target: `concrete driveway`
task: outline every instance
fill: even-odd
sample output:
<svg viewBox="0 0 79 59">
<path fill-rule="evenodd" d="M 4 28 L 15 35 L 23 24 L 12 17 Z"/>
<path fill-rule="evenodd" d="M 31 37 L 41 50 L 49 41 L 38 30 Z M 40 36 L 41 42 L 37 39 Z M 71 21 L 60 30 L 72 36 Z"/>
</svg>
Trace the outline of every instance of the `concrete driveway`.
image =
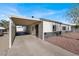
<svg viewBox="0 0 79 59">
<path fill-rule="evenodd" d="M 9 49 L 7 55 L 12 56 L 74 56 L 76 55 L 72 53 L 59 47 L 47 42 L 48 41 L 44 41 L 35 37 L 36 36 L 28 35 L 24 35 L 22 36 L 16 36 L 15 40 L 11 49 Z"/>
<path fill-rule="evenodd" d="M 9 41 L 8 42 L 9 39 L 8 34 L 4 34 L 4 36 L 0 36 L 0 56 L 3 56 L 7 55 L 9 44 L 8 45 Z"/>
</svg>

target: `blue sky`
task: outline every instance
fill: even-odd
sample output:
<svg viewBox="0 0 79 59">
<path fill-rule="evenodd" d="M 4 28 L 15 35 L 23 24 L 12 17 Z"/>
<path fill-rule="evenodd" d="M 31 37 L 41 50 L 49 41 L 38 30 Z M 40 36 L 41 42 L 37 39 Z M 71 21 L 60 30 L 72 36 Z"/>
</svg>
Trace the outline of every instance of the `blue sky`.
<svg viewBox="0 0 79 59">
<path fill-rule="evenodd" d="M 67 23 L 69 23 L 66 21 L 66 17 L 64 16 L 67 10 L 73 7 L 73 4 L 65 3 L 62 4 L 62 3 L 57 4 L 59 3 L 16 3 L 12 4 L 14 3 L 4 4 L 6 3 L 2 4 L 4 3 L 0 4 L 0 20 L 3 19 L 9 20 L 8 17 L 12 15 L 18 16 L 22 16 L 29 17 L 34 16 L 36 18 L 44 18 L 53 20 L 62 22 Z"/>
</svg>

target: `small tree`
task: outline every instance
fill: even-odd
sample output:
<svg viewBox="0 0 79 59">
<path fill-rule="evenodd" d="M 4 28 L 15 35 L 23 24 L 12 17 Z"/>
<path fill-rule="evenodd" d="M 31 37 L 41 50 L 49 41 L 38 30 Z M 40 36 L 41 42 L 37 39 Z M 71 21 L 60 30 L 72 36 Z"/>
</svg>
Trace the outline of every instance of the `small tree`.
<svg viewBox="0 0 79 59">
<path fill-rule="evenodd" d="M 69 22 L 70 21 L 72 22 L 70 23 L 74 23 L 78 25 L 79 23 L 79 4 L 74 4 L 72 8 L 67 11 L 66 16 Z"/>
<path fill-rule="evenodd" d="M 3 25 L 4 29 L 5 27 L 7 31 L 9 28 L 9 21 L 5 20 L 1 20 L 0 22 L 2 27 Z"/>
</svg>

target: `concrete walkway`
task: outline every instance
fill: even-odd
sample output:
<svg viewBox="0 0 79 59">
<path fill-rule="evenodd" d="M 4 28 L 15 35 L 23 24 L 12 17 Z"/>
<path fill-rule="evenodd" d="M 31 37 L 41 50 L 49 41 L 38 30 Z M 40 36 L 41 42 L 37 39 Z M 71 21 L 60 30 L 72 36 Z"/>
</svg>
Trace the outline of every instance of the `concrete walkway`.
<svg viewBox="0 0 79 59">
<path fill-rule="evenodd" d="M 39 39 L 34 36 L 30 35 L 24 35 L 26 36 L 22 35 L 24 36 L 17 36 L 11 49 L 9 49 L 7 55 L 12 56 L 74 56 L 76 55 L 72 53 L 59 47 L 47 42 L 48 41 L 44 41 Z"/>
</svg>

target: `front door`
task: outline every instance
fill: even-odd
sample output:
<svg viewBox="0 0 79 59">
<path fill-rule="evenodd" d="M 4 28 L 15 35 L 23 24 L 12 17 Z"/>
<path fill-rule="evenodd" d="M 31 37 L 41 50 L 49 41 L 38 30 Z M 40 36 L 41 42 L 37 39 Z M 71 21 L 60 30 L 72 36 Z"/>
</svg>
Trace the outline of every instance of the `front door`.
<svg viewBox="0 0 79 59">
<path fill-rule="evenodd" d="M 35 25 L 36 35 L 38 38 L 38 27 L 39 29 L 38 25 L 39 24 Z"/>
</svg>

